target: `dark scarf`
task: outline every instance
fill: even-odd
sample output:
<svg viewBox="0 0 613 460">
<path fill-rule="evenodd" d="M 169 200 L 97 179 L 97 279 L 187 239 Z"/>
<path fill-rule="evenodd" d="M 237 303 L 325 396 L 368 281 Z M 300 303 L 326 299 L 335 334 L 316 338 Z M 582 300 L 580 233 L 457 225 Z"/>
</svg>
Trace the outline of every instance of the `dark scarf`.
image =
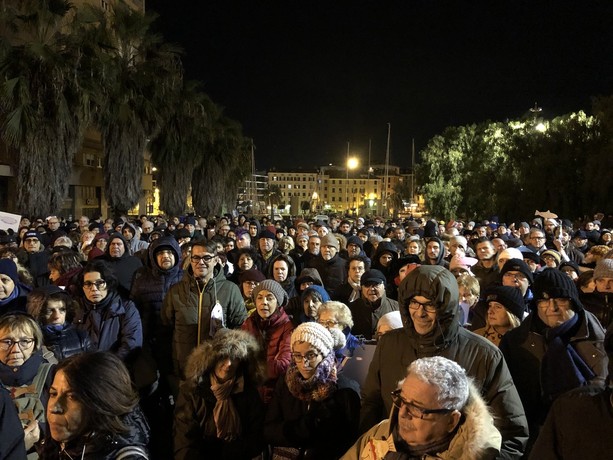
<svg viewBox="0 0 613 460">
<path fill-rule="evenodd" d="M 336 390 L 337 372 L 334 352 L 329 354 L 319 364 L 316 368 L 313 376 L 308 379 L 304 379 L 300 373 L 295 363 L 292 363 L 286 373 L 285 378 L 286 383 L 291 394 L 295 397 L 300 400 L 309 402 L 314 401 L 322 401 L 330 397 Z"/>
<path fill-rule="evenodd" d="M 579 326 L 579 314 L 575 314 L 572 318 L 559 326 L 546 330 L 544 335 L 547 342 L 547 350 L 543 358 L 541 366 L 541 387 L 543 396 L 551 403 L 559 394 L 587 384 L 595 375 L 569 342 Z"/>
<path fill-rule="evenodd" d="M 12 292 L 7 298 L 0 300 L 0 307 L 6 305 L 19 296 L 19 287 L 17 283 L 15 283 L 14 288 Z"/>
</svg>

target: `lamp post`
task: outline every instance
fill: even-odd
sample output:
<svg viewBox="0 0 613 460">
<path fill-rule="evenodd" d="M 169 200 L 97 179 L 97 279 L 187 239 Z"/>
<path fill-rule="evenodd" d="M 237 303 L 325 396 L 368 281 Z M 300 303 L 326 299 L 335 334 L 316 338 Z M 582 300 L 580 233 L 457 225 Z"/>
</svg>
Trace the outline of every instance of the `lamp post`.
<svg viewBox="0 0 613 460">
<path fill-rule="evenodd" d="M 348 196 L 349 194 L 349 170 L 351 169 L 355 169 L 357 168 L 359 163 L 357 158 L 353 157 L 349 158 L 348 156 L 346 166 L 346 196 L 347 212 L 348 212 L 350 208 Z M 353 192 L 352 195 L 353 197 Z"/>
</svg>

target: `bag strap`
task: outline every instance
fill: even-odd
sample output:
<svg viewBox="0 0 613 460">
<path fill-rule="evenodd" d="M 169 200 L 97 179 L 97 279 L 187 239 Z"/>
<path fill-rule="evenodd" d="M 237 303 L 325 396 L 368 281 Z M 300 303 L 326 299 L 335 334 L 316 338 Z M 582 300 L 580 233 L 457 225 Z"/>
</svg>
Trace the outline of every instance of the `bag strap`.
<svg viewBox="0 0 613 460">
<path fill-rule="evenodd" d="M 142 447 L 136 446 L 127 446 L 122 448 L 117 452 L 115 460 L 122 460 L 134 455 L 140 456 L 146 460 L 150 459 L 149 458 L 146 452 Z"/>
</svg>

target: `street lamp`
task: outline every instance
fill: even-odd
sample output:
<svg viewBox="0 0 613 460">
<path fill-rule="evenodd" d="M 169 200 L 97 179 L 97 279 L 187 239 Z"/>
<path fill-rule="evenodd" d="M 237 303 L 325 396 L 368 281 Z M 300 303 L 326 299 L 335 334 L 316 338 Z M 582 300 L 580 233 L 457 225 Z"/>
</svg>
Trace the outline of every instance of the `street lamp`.
<svg viewBox="0 0 613 460">
<path fill-rule="evenodd" d="M 347 158 L 346 167 L 346 196 L 347 212 L 349 211 L 350 207 L 348 198 L 349 180 L 349 172 L 350 168 L 352 170 L 357 168 L 359 164 L 359 160 L 355 157 L 348 158 L 350 157 Z"/>
</svg>

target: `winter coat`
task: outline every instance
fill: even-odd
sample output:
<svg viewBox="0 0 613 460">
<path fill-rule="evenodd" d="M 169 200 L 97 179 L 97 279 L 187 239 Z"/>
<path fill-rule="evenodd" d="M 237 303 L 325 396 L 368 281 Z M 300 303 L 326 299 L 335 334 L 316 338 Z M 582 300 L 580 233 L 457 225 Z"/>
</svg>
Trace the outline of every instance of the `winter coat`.
<svg viewBox="0 0 613 460">
<path fill-rule="evenodd" d="M 123 417 L 123 421 L 129 428 L 129 433 L 115 433 L 101 436 L 95 441 L 80 437 L 67 443 L 63 452 L 59 443 L 53 440 L 50 436 L 45 439 L 39 450 L 40 460 L 70 460 L 74 459 L 93 460 L 116 460 L 119 451 L 123 448 L 130 446 L 138 447 L 145 451 L 149 443 L 150 433 L 148 422 L 138 405 L 131 412 Z M 141 455 L 131 454 L 121 459 L 130 460 L 144 460 Z"/>
<path fill-rule="evenodd" d="M 262 429 L 264 418 L 264 405 L 260 397 L 256 383 L 243 374 L 244 382 L 244 390 L 239 393 L 233 393 L 231 397 L 241 422 L 241 437 L 231 441 L 223 441 L 217 437 L 217 430 L 213 414 L 216 403 L 216 399 L 210 387 L 210 377 L 217 356 L 211 353 L 208 347 L 200 345 L 189 357 L 186 367 L 186 379 L 181 385 L 175 411 L 174 446 L 175 460 L 199 458 L 210 458 L 230 460 L 249 460 L 261 453 L 264 448 L 262 437 Z"/>
<path fill-rule="evenodd" d="M 324 288 L 327 290 L 332 298 L 336 289 L 347 280 L 347 261 L 336 254 L 333 258 L 327 261 L 323 259 L 320 255 L 312 259 L 307 263 L 307 267 L 317 269 L 318 272 L 322 280 Z"/>
<path fill-rule="evenodd" d="M 530 428 L 531 439 L 537 439 L 539 426 L 544 422 L 551 403 L 542 396 L 541 379 L 541 367 L 547 348 L 546 340 L 544 336 L 546 327 L 535 312 L 524 320 L 520 326 L 506 333 L 501 341 L 500 348 L 503 353 L 525 409 Z M 590 383 L 603 387 L 607 371 L 608 358 L 604 349 L 604 339 L 605 333 L 599 322 L 591 313 L 583 310 L 576 312 L 579 317 L 578 329 L 570 341 L 574 349 L 596 376 Z"/>
<path fill-rule="evenodd" d="M 71 356 L 94 350 L 86 330 L 79 329 L 73 324 L 66 323 L 57 327 L 50 325 L 42 327 L 44 342 L 45 347 L 52 352 L 57 360 L 60 361 Z"/>
<path fill-rule="evenodd" d="M 561 396 L 553 403 L 546 420 L 533 447 L 529 459 L 534 460 L 564 460 L 587 459 L 603 459 L 610 458 L 613 451 L 613 417 L 612 390 L 592 387 L 587 387 L 568 392 Z"/>
<path fill-rule="evenodd" d="M 284 308 L 290 318 L 298 317 L 303 311 L 303 304 L 301 298 L 302 290 L 300 290 L 300 286 L 305 279 L 310 279 L 315 285 L 322 286 L 323 283 L 317 270 L 312 268 L 304 268 L 294 280 L 295 296 L 289 296 L 289 302 Z M 299 323 L 294 322 L 294 326 Z"/>
<path fill-rule="evenodd" d="M 133 302 L 122 298 L 117 292 L 108 292 L 107 296 L 98 304 L 93 304 L 85 298 L 80 299 L 83 311 L 82 317 L 78 318 L 78 328 L 87 333 L 91 341 L 93 349 L 97 351 L 110 351 L 125 361 L 129 354 L 134 350 L 142 346 L 143 342 L 141 319 L 137 309 Z"/>
<path fill-rule="evenodd" d="M 21 425 L 16 408 L 8 391 L 0 386 L 0 426 L 3 428 L 0 431 L 0 460 L 22 460 L 26 458 L 26 454 L 24 442 L 24 431 Z"/>
<path fill-rule="evenodd" d="M 128 242 L 130 255 L 134 255 L 139 251 L 147 249 L 149 245 L 149 243 L 140 239 L 141 232 L 139 228 L 132 224 L 127 221 L 122 228 L 122 230 L 127 227 L 131 228 L 134 234 L 133 238 Z"/>
<path fill-rule="evenodd" d="M 239 328 L 247 317 L 247 311 L 240 291 L 236 285 L 225 278 L 221 265 L 214 266 L 214 274 L 201 291 L 190 266 L 180 282 L 171 287 L 164 298 L 161 314 L 162 324 L 173 328 L 173 359 L 176 376 L 183 378 L 186 359 L 193 349 L 202 341 L 211 338 L 210 332 L 211 326 L 211 312 L 217 302 L 222 306 L 225 327 L 232 329 Z M 198 327 L 200 321 L 201 337 L 198 337 Z"/>
<path fill-rule="evenodd" d="M 455 434 L 445 452 L 440 452 L 435 456 L 425 455 L 422 460 L 477 460 L 496 459 L 500 452 L 502 438 L 494 423 L 493 418 L 475 386 L 471 384 L 469 388 L 469 399 L 465 407 L 461 410 L 462 418 Z M 389 418 L 377 424 L 360 437 L 356 443 L 340 459 L 345 460 L 381 460 L 387 458 L 392 458 L 397 448 L 393 434 L 398 422 L 398 409 L 393 405 Z M 386 456 L 389 451 L 390 455 Z"/>
<path fill-rule="evenodd" d="M 118 291 L 125 299 L 129 298 L 130 291 L 134 276 L 137 270 L 142 267 L 142 261 L 137 257 L 130 255 L 130 249 L 128 244 L 124 237 L 118 233 L 112 233 L 109 239 L 109 243 L 105 251 L 105 255 L 101 259 L 106 261 L 113 271 L 118 280 L 119 286 Z M 111 239 L 120 238 L 124 245 L 125 252 L 120 258 L 111 257 L 109 252 Z"/>
<path fill-rule="evenodd" d="M 143 334 L 146 341 L 157 338 L 161 328 L 161 310 L 164 298 L 171 286 L 181 281 L 183 274 L 181 267 L 181 250 L 176 240 L 171 237 L 163 237 L 155 240 L 149 245 L 147 265 L 137 271 L 133 282 L 130 296 L 136 305 L 140 313 L 143 326 Z M 168 270 L 162 270 L 157 263 L 155 253 L 159 248 L 169 249 L 174 253 L 175 265 Z"/>
<path fill-rule="evenodd" d="M 267 405 L 270 401 L 278 378 L 284 375 L 291 362 L 291 343 L 290 345 L 291 334 L 294 328 L 292 323 L 282 307 L 278 307 L 276 311 L 267 319 L 262 319 L 256 311 L 251 315 L 247 319 L 242 326 L 243 330 L 247 331 L 257 338 L 266 354 L 267 370 L 267 379 L 260 391 L 263 399 Z"/>
<path fill-rule="evenodd" d="M 520 399 L 501 351 L 487 340 L 460 327 L 456 280 L 449 271 L 439 266 L 422 266 L 417 277 L 410 276 L 405 278 L 399 288 L 400 303 L 405 303 L 411 295 L 423 296 L 437 303 L 437 324 L 431 332 L 422 336 L 416 332 L 407 308 L 400 309 L 404 328 L 392 330 L 382 336 L 377 344 L 362 391 L 361 432 L 365 431 L 386 417 L 392 409 L 391 392 L 397 388 L 397 382 L 404 378 L 408 366 L 415 360 L 423 357 L 442 356 L 457 362 L 472 377 L 486 402 L 491 409 L 503 438 L 502 458 L 520 458 L 528 436 L 527 423 Z"/>
<path fill-rule="evenodd" d="M 302 459 L 325 460 L 337 459 L 342 455 L 355 439 L 357 434 L 360 405 L 359 396 L 355 389 L 355 382 L 350 380 L 339 374 L 337 382 L 337 390 L 329 397 L 322 401 L 304 401 L 297 398 L 290 392 L 284 378 L 279 379 L 270 405 L 266 413 L 264 429 L 265 439 L 273 446 L 301 448 L 303 455 Z"/>
<path fill-rule="evenodd" d="M 585 309 L 595 315 L 600 322 L 603 328 L 607 329 L 613 318 L 613 296 L 608 293 L 601 293 L 597 291 L 590 293 L 584 293 L 579 290 L 579 298 Z"/>
<path fill-rule="evenodd" d="M 17 290 L 14 297 L 10 299 L 5 299 L 0 302 L 0 316 L 13 311 L 17 311 L 25 313 L 27 312 L 26 306 L 27 302 L 27 296 L 31 291 L 30 287 L 16 282 L 13 293 Z"/>
<path fill-rule="evenodd" d="M 351 312 L 354 324 L 351 330 L 352 334 L 363 337 L 368 340 L 372 339 L 375 335 L 378 321 L 384 315 L 390 312 L 399 310 L 399 305 L 397 301 L 383 296 L 378 304 L 374 305 L 369 301 L 361 297 L 348 305 Z"/>
<path fill-rule="evenodd" d="M 19 261 L 22 265 L 28 269 L 34 281 L 34 287 L 43 287 L 51 284 L 49 277 L 50 270 L 49 272 L 48 264 L 50 253 L 48 250 L 44 250 L 34 253 L 29 253 L 22 248 L 20 248 L 16 254 Z"/>
</svg>

